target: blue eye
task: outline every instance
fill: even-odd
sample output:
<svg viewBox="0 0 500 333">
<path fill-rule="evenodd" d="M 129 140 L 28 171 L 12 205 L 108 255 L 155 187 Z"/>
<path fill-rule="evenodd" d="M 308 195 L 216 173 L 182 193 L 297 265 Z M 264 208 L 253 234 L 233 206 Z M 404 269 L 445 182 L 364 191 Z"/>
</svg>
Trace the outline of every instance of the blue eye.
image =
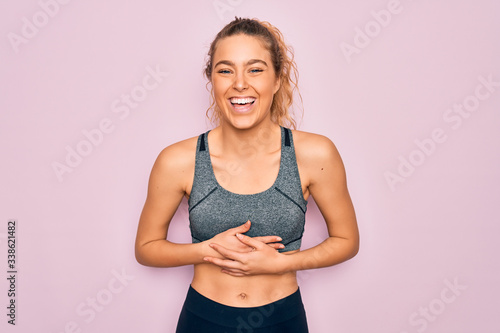
<svg viewBox="0 0 500 333">
<path fill-rule="evenodd" d="M 253 73 L 263 72 L 263 70 L 261 69 L 251 69 L 250 72 Z"/>
<path fill-rule="evenodd" d="M 230 74 L 230 71 L 225 69 L 221 70 L 219 70 L 218 73 L 225 74 Z"/>
</svg>

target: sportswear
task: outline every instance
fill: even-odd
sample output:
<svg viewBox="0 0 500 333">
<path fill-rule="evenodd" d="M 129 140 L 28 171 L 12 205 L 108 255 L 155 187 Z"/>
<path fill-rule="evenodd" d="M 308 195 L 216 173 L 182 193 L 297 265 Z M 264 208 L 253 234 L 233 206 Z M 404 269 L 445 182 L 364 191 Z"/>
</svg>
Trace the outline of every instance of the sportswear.
<svg viewBox="0 0 500 333">
<path fill-rule="evenodd" d="M 209 131 L 200 135 L 197 142 L 195 169 L 193 184 L 188 203 L 190 227 L 193 243 L 205 241 L 224 231 L 241 225 L 249 219 L 252 223 L 249 231 L 244 233 L 250 237 L 274 235 L 280 237 L 285 248 L 278 251 L 282 252 L 300 249 L 304 228 L 307 203 L 303 196 L 293 142 L 291 130 L 287 128 L 281 127 L 281 152 L 279 172 L 274 184 L 265 191 L 253 194 L 239 194 L 228 191 L 221 186 L 216 179 L 211 162 L 207 138 Z"/>
<path fill-rule="evenodd" d="M 190 286 L 177 325 L 176 333 L 308 333 L 308 328 L 305 310 L 301 297 L 299 289 L 292 294 L 277 301 L 262 306 L 254 307 L 235 307 L 229 306 L 213 301 L 197 292 L 195 289 Z"/>
</svg>

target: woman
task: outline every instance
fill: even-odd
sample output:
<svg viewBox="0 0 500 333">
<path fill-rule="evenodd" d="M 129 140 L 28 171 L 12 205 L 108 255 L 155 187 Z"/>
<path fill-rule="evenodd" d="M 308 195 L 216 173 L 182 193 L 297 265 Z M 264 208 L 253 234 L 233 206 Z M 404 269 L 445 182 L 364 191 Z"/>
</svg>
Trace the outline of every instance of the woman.
<svg viewBox="0 0 500 333">
<path fill-rule="evenodd" d="M 205 73 L 212 86 L 214 113 L 219 125 L 208 133 L 173 144 L 162 151 L 152 169 L 147 197 L 139 224 L 136 242 L 136 256 L 139 263 L 150 266 L 167 267 L 194 264 L 194 276 L 178 323 L 177 332 L 309 332 L 296 278 L 296 271 L 331 266 L 352 258 L 358 251 L 359 238 L 355 214 L 347 188 L 344 167 L 334 144 L 323 136 L 287 129 L 283 125 L 295 125 L 287 110 L 292 103 L 292 88 L 296 85 L 291 78 L 295 65 L 281 33 L 267 22 L 237 18 L 221 30 L 211 45 Z M 312 194 L 327 224 L 329 237 L 315 247 L 300 251 L 307 200 Z M 192 244 L 177 244 L 166 240 L 169 223 L 184 196 L 188 197 Z"/>
</svg>

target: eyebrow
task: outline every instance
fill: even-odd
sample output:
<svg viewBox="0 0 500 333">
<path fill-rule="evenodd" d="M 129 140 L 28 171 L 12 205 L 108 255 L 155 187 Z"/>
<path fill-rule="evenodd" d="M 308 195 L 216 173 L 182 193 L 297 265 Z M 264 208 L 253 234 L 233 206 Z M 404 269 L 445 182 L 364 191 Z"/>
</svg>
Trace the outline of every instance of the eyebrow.
<svg viewBox="0 0 500 333">
<path fill-rule="evenodd" d="M 252 65 L 256 63 L 260 63 L 267 67 L 268 67 L 267 63 L 263 60 L 259 59 L 250 59 L 245 65 L 245 66 Z M 226 60 L 222 60 L 218 62 L 217 62 L 214 68 L 220 65 L 224 65 L 233 66 L 234 68 L 235 64 L 232 61 Z"/>
</svg>

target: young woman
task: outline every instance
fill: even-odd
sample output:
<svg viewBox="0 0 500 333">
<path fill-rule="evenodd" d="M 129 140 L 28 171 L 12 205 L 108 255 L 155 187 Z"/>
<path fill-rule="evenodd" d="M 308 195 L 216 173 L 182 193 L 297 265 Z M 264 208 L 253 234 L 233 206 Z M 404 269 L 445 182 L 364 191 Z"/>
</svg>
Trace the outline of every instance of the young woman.
<svg viewBox="0 0 500 333">
<path fill-rule="evenodd" d="M 293 57 L 280 32 L 267 22 L 237 18 L 221 30 L 211 45 L 205 73 L 212 87 L 214 115 L 219 126 L 204 134 L 169 146 L 160 153 L 152 169 L 146 202 L 139 222 L 136 244 L 136 259 L 143 265 L 161 267 L 194 265 L 194 275 L 178 323 L 177 332 L 288 332 L 309 332 L 295 271 L 331 266 L 352 258 L 358 252 L 359 238 L 354 210 L 347 188 L 344 167 L 338 152 L 330 140 L 323 136 L 287 129 L 295 123 L 287 111 L 292 103 L 292 91 L 296 84 L 292 78 L 295 68 Z M 300 250 L 308 196 L 313 196 L 326 222 L 329 235 L 323 242 L 307 250 Z M 188 198 L 192 244 L 178 244 L 166 240 L 170 221 L 184 196 Z"/>
</svg>

